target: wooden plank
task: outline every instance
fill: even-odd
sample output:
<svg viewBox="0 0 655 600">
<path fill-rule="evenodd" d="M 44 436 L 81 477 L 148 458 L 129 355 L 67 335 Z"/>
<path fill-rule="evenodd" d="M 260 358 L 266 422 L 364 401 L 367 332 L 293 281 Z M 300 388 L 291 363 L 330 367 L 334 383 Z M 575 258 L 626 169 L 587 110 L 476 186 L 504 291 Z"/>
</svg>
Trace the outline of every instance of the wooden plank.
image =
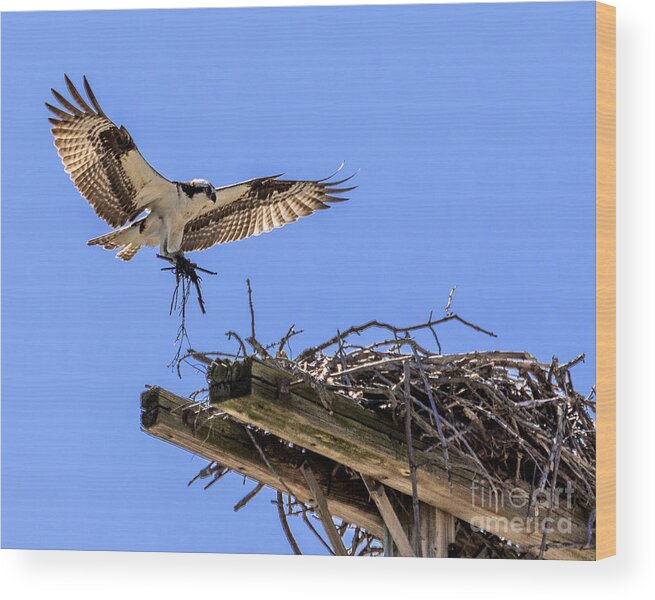
<svg viewBox="0 0 655 600">
<path fill-rule="evenodd" d="M 597 2 L 596 7 L 596 285 L 597 407 L 597 471 L 596 558 L 602 558 L 614 555 L 616 551 L 616 221 L 616 40 L 616 8 Z"/>
<path fill-rule="evenodd" d="M 378 509 L 386 527 L 385 536 L 387 532 L 401 556 L 406 557 L 416 557 L 416 554 L 398 517 L 384 489 L 383 485 L 366 476 L 361 476 L 370 494 Z M 385 555 L 391 555 L 387 553 L 389 542 L 385 540 Z"/>
<path fill-rule="evenodd" d="M 439 509 L 421 502 L 420 507 L 421 542 L 422 556 L 426 557 L 443 558 L 448 558 L 449 552 L 449 545 L 455 542 L 456 521 L 453 516 Z"/>
<path fill-rule="evenodd" d="M 412 497 L 396 494 L 392 503 L 389 498 L 390 505 L 413 555 L 428 558 L 449 558 L 449 545 L 455 542 L 456 526 L 456 519 L 451 515 L 439 509 L 424 502 L 419 502 L 419 525 L 418 536 L 415 532 Z M 385 520 L 385 556 L 404 556 Z M 414 549 L 418 549 L 418 555 Z"/>
<path fill-rule="evenodd" d="M 310 500 L 310 504 L 314 507 L 318 514 L 336 555 L 341 556 L 347 556 L 348 554 L 346 550 L 341 537 L 338 532 L 334 523 L 332 515 L 329 510 L 325 496 L 314 475 L 311 468 L 307 463 L 303 463 L 301 470 L 312 494 L 312 498 Z"/>
<path fill-rule="evenodd" d="M 288 441 L 347 466 L 407 495 L 411 495 L 411 484 L 404 433 L 396 425 L 371 410 L 364 409 L 349 399 L 330 392 L 321 399 L 309 386 L 292 384 L 294 377 L 290 373 L 253 359 L 248 368 L 238 367 L 250 383 L 246 386 L 242 380 L 236 385 L 227 365 L 218 365 L 211 373 L 211 401 L 239 421 L 252 424 Z M 526 518 L 524 511 L 505 502 L 498 506 L 472 502 L 472 491 L 475 486 L 477 469 L 469 458 L 453 453 L 450 459 L 452 486 L 448 484 L 447 470 L 440 454 L 426 451 L 426 446 L 417 441 L 415 449 L 417 465 L 418 493 L 420 500 L 458 518 L 524 546 L 540 545 L 542 534 L 534 519 Z M 552 531 L 548 541 L 576 545 L 576 547 L 552 548 L 547 551 L 546 558 L 564 558 L 593 559 L 593 552 L 582 548 L 587 538 L 587 522 L 580 514 L 567 512 L 566 507 L 560 505 L 552 510 L 553 523 L 566 522 L 566 531 Z"/>
<path fill-rule="evenodd" d="M 149 434 L 195 454 L 214 461 L 271 488 L 287 493 L 277 476 L 270 471 L 243 427 L 230 419 L 221 418 L 215 408 L 208 410 L 203 406 L 158 387 L 154 387 L 144 392 L 141 397 L 142 413 L 141 417 L 142 429 Z M 372 534 L 382 538 L 384 534 L 384 526 L 375 506 L 369 499 L 367 490 L 362 482 L 342 472 L 335 473 L 336 464 L 311 452 L 302 452 L 296 448 L 291 448 L 253 430 L 251 433 L 265 452 L 270 463 L 292 493 L 302 502 L 309 502 L 313 496 L 299 468 L 305 460 L 311 468 L 320 486 L 328 491 L 326 497 L 329 510 L 335 515 L 349 522 L 356 523 Z"/>
</svg>

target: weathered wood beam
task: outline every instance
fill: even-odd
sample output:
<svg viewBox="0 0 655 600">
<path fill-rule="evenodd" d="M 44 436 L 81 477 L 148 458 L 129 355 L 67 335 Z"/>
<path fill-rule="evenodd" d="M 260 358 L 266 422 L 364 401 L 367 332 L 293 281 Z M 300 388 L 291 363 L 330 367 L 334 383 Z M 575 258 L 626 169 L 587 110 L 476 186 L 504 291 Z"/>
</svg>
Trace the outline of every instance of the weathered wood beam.
<svg viewBox="0 0 655 600">
<path fill-rule="evenodd" d="M 424 557 L 447 558 L 449 555 L 449 545 L 455 542 L 456 520 L 452 515 L 432 506 L 422 503 L 420 505 L 420 526 L 422 554 Z"/>
<path fill-rule="evenodd" d="M 327 392 L 320 397 L 312 388 L 291 373 L 254 359 L 239 363 L 216 362 L 210 371 L 210 398 L 212 403 L 241 422 L 269 431 L 278 437 L 345 465 L 409 496 L 412 492 L 404 432 L 390 420 L 336 393 Z M 414 447 L 417 466 L 418 495 L 420 500 L 458 518 L 523 546 L 535 546 L 541 543 L 544 512 L 537 518 L 527 516 L 524 508 L 516 508 L 505 494 L 501 495 L 499 503 L 483 501 L 478 467 L 469 457 L 450 452 L 451 485 L 448 480 L 448 471 L 441 455 L 428 450 L 426 445 L 417 440 Z M 581 548 L 587 542 L 587 523 L 581 516 L 561 506 L 552 508 L 550 524 L 564 524 L 562 528 L 549 534 L 547 541 L 567 545 L 549 548 L 546 558 L 567 559 L 593 559 L 593 551 Z M 473 497 L 477 486 L 478 498 Z"/>
<path fill-rule="evenodd" d="M 405 530 L 384 489 L 383 485 L 366 476 L 361 476 L 383 519 L 386 529 L 401 556 L 406 557 L 416 557 L 416 554 L 409 540 Z M 385 543 L 385 555 L 389 556 L 392 554 L 387 552 L 389 543 Z"/>
<path fill-rule="evenodd" d="M 303 463 L 301 470 L 311 492 L 313 497 L 310 502 L 313 507 L 317 512 L 336 555 L 341 556 L 347 556 L 348 554 L 343 543 L 343 541 L 336 528 L 324 494 L 316 479 L 311 467 L 307 463 Z"/>
<path fill-rule="evenodd" d="M 415 555 L 425 558 L 448 558 L 451 544 L 455 543 L 456 525 L 455 517 L 439 509 L 424 502 L 419 502 L 419 522 L 418 535 L 414 526 L 414 512 L 412 498 L 405 495 L 396 493 L 391 497 L 387 496 L 391 508 L 396 516 L 399 525 L 406 536 L 406 540 Z M 392 543 L 385 544 L 385 556 L 405 556 L 396 539 L 389 529 L 386 520 L 387 532 L 392 538 Z"/>
<path fill-rule="evenodd" d="M 330 512 L 345 521 L 358 524 L 372 534 L 382 538 L 384 534 L 384 527 L 374 503 L 370 501 L 367 490 L 359 478 L 352 479 L 332 461 L 313 453 L 290 447 L 271 436 L 255 431 L 249 432 L 265 453 L 266 457 L 276 474 L 272 472 L 255 447 L 245 428 L 226 415 L 221 415 L 216 407 L 210 408 L 181 397 L 159 387 L 154 387 L 141 394 L 141 422 L 143 431 L 195 454 L 216 462 L 252 479 L 284 493 L 289 491 L 301 501 L 308 503 L 314 496 L 300 470 L 300 466 L 305 462 L 311 467 L 319 486 L 323 490 Z"/>
</svg>

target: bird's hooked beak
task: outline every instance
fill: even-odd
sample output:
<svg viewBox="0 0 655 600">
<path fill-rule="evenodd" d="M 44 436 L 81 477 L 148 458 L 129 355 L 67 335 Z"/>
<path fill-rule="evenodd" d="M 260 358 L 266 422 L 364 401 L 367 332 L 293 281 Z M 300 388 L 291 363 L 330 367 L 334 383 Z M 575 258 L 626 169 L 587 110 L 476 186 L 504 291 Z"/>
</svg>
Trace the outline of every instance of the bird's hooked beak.
<svg viewBox="0 0 655 600">
<path fill-rule="evenodd" d="M 212 201 L 214 204 L 216 201 L 216 195 L 215 191 L 212 190 L 209 196 L 209 197 Z"/>
</svg>

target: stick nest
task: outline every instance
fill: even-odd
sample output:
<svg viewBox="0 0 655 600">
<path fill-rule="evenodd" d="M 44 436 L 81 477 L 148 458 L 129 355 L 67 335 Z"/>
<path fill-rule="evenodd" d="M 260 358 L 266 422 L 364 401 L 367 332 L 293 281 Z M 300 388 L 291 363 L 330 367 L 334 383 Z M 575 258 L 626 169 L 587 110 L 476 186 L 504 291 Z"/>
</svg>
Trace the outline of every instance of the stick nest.
<svg viewBox="0 0 655 600">
<path fill-rule="evenodd" d="M 404 430 L 408 411 L 411 425 L 408 435 L 428 446 L 428 452 L 448 468 L 455 461 L 465 460 L 474 465 L 479 477 L 493 487 L 519 486 L 528 491 L 541 490 L 548 493 L 570 482 L 574 507 L 588 517 L 588 546 L 591 542 L 594 525 L 596 442 L 594 390 L 584 395 L 575 390 L 570 370 L 585 359 L 582 354 L 563 364 L 554 357 L 550 363 L 542 362 L 527 352 L 481 351 L 459 354 L 443 354 L 436 330 L 443 322 L 454 321 L 490 336 L 494 334 L 463 319 L 450 310 L 451 295 L 444 317 L 404 328 L 376 321 L 349 328 L 323 343 L 303 351 L 294 358 L 288 357 L 289 340 L 300 333 L 292 326 L 280 341 L 266 345 L 257 342 L 251 290 L 249 285 L 249 303 L 252 321 L 251 335 L 244 340 L 232 331 L 226 335 L 240 344 L 237 354 L 191 352 L 181 359 L 205 367 L 218 357 L 241 358 L 248 353 L 289 371 L 310 383 L 320 393 L 325 390 L 334 391 L 369 409 L 386 414 Z M 548 547 L 545 533 L 541 547 L 519 548 L 508 541 L 481 531 L 473 531 L 467 524 L 459 522 L 457 536 L 457 555 L 470 557 L 517 558 L 541 558 Z M 415 336 L 419 330 L 433 335 L 432 349 L 418 343 Z M 379 340 L 365 345 L 361 339 L 371 337 Z"/>
</svg>

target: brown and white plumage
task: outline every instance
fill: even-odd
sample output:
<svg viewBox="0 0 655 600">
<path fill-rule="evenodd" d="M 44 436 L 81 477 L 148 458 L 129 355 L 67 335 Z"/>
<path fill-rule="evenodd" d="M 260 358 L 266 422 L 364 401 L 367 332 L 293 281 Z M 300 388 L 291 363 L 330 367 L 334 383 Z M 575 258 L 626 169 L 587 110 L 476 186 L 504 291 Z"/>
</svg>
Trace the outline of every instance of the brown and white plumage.
<svg viewBox="0 0 655 600">
<path fill-rule="evenodd" d="M 85 76 L 84 85 L 92 107 L 82 96 L 66 75 L 66 85 L 77 106 L 53 89 L 52 92 L 63 108 L 45 104 L 57 117 L 48 119 L 54 126 L 52 130 L 59 155 L 67 172 L 80 192 L 92 206 L 98 216 L 114 227 L 120 227 L 140 214 L 145 207 L 139 202 L 140 194 L 146 186 L 156 183 L 163 185 L 171 183 L 160 175 L 147 163 L 138 150 L 129 133 L 124 127 L 117 127 L 105 114 L 96 99 Z"/>
<path fill-rule="evenodd" d="M 112 250 L 118 249 L 117 257 L 128 261 L 144 246 L 160 246 L 162 254 L 173 257 L 187 251 L 203 250 L 218 244 L 239 240 L 266 232 L 328 207 L 329 203 L 346 200 L 336 195 L 355 188 L 336 187 L 351 178 L 334 181 L 330 179 L 303 181 L 283 180 L 277 175 L 216 188 L 206 180 L 196 179 L 189 182 L 170 181 L 161 175 L 143 158 L 127 130 L 114 124 L 103 112 L 85 76 L 83 81 L 88 100 L 83 97 L 66 75 L 65 80 L 71 100 L 53 89 L 53 94 L 61 106 L 45 103 L 57 118 L 50 118 L 56 147 L 66 170 L 77 188 L 99 216 L 111 226 L 120 228 L 87 242 Z"/>
<path fill-rule="evenodd" d="M 277 175 L 269 178 L 260 178 L 217 189 L 217 206 L 188 222 L 185 227 L 182 245 L 182 251 L 204 250 L 214 245 L 240 240 L 267 232 L 293 222 L 303 216 L 311 215 L 317 210 L 329 208 L 329 203 L 346 200 L 334 195 L 354 188 L 338 188 L 334 187 L 346 181 L 300 181 L 280 180 Z"/>
</svg>

